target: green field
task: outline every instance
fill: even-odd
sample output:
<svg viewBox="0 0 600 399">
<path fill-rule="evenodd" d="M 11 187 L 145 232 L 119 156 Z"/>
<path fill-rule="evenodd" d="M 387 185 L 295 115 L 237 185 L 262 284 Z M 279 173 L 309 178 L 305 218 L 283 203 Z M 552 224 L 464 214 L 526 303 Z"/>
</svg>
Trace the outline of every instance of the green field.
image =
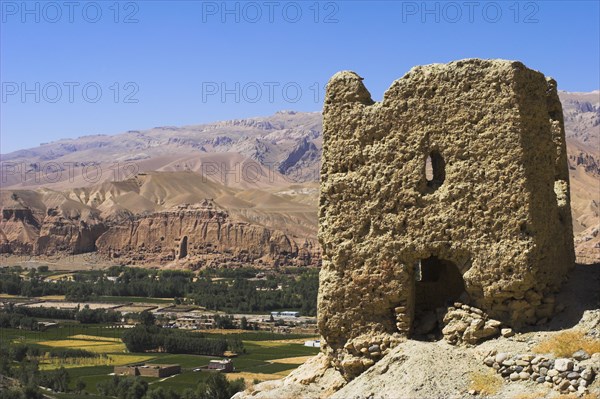
<svg viewBox="0 0 600 399">
<path fill-rule="evenodd" d="M 180 374 L 157 383 L 151 384 L 151 387 L 161 387 L 164 389 L 171 389 L 178 392 L 182 392 L 186 389 L 193 389 L 197 386 L 199 382 L 205 379 L 210 375 L 209 373 L 195 372 L 188 370 L 183 370 L 182 374 Z"/>
<path fill-rule="evenodd" d="M 156 304 L 173 304 L 174 301 L 173 298 L 153 298 L 143 297 L 121 296 L 101 296 L 93 298 L 94 303 L 95 302 L 120 303 L 133 303 Z"/>
<path fill-rule="evenodd" d="M 105 399 L 98 394 L 96 386 L 99 382 L 112 378 L 111 374 L 115 364 L 125 364 L 132 359 L 145 359 L 145 363 L 164 364 L 180 364 L 183 372 L 176 376 L 164 379 L 144 378 L 151 387 L 161 387 L 181 392 L 188 388 L 195 388 L 198 382 L 208 377 L 209 373 L 192 371 L 208 364 L 210 360 L 217 357 L 183 354 L 152 353 L 126 354 L 123 344 L 114 341 L 120 338 L 124 330 L 101 325 L 62 324 L 59 328 L 52 329 L 42 332 L 36 332 L 11 329 L 0 329 L 0 341 L 4 344 L 28 344 L 46 349 L 61 347 L 78 347 L 107 355 L 109 364 L 78 367 L 74 365 L 65 365 L 70 376 L 70 386 L 73 390 L 78 379 L 82 379 L 86 384 L 86 397 L 90 399 Z M 265 332 L 245 332 L 234 336 L 244 341 L 245 352 L 232 360 L 237 371 L 229 375 L 230 378 L 242 377 L 251 381 L 278 378 L 299 366 L 302 360 L 290 359 L 278 364 L 277 359 L 295 358 L 316 355 L 318 348 L 305 347 L 300 343 L 291 343 L 286 341 L 295 339 L 300 341 L 310 336 L 304 335 L 276 334 Z M 67 399 L 81 397 L 81 395 L 71 394 L 59 394 L 57 397 Z M 233 337 L 226 334 L 206 334 L 217 337 Z M 53 367 L 53 364 L 46 364 L 45 368 Z M 44 364 L 40 362 L 40 367 L 44 368 Z"/>
<path fill-rule="evenodd" d="M 236 333 L 234 336 L 239 339 L 245 341 L 275 341 L 286 340 L 312 338 L 316 336 L 313 334 L 287 334 L 275 333 L 264 331 L 249 331 L 245 332 Z M 212 333 L 211 330 L 206 330 L 201 332 L 216 338 L 230 338 L 233 336 L 229 334 Z"/>
<path fill-rule="evenodd" d="M 318 353 L 318 349 L 304 346 L 301 344 L 279 344 L 276 346 L 264 346 L 252 341 L 244 341 L 244 346 L 247 353 L 241 356 L 234 361 L 237 370 L 242 371 L 272 374 L 282 370 L 267 372 L 264 371 L 266 366 L 272 364 L 268 361 L 279 359 L 314 355 Z M 297 365 L 282 364 L 281 366 L 288 366 L 287 369 L 295 369 Z"/>
<path fill-rule="evenodd" d="M 109 326 L 97 325 L 81 325 L 74 322 L 72 323 L 61 323 L 60 328 L 52 328 L 45 331 L 31 331 L 16 329 L 0 328 L 0 342 L 24 342 L 32 344 L 49 340 L 63 340 L 74 335 L 86 335 L 99 336 L 111 338 L 121 338 L 124 329 L 120 328 L 109 328 Z"/>
<path fill-rule="evenodd" d="M 113 367 L 109 366 L 96 366 L 94 367 L 85 367 L 70 369 L 69 373 L 71 381 L 70 384 L 70 388 L 74 390 L 76 381 L 79 379 L 83 380 L 87 384 L 86 391 L 93 394 L 97 394 L 96 383 L 107 380 L 113 378 L 108 374 L 113 371 Z"/>
</svg>

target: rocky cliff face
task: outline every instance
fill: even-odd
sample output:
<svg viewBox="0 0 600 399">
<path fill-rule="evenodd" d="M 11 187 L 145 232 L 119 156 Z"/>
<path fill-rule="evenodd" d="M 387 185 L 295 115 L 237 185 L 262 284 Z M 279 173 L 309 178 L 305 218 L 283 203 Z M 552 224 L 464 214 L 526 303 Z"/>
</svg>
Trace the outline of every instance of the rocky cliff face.
<svg viewBox="0 0 600 399">
<path fill-rule="evenodd" d="M 34 253 L 33 249 L 38 236 L 39 236 L 40 222 L 34 215 L 30 209 L 22 207 L 15 207 L 11 208 L 2 208 L 2 219 L 0 222 L 0 252 L 20 255 Z"/>
<path fill-rule="evenodd" d="M 598 130 L 600 127 L 600 91 L 597 90 L 589 93 L 579 93 L 559 92 L 564 112 L 565 128 L 567 136 L 577 139 L 581 142 L 593 145 L 597 150 Z"/>
<path fill-rule="evenodd" d="M 66 214 L 58 207 L 47 207 L 41 202 L 36 203 L 40 207 L 28 206 L 25 199 L 19 197 L 20 192 L 12 192 L 9 199 L 7 193 L 3 193 L 2 198 L 3 204 L 0 225 L 0 253 L 20 255 L 53 255 L 61 253 L 66 254 L 77 254 L 94 251 L 97 238 L 106 230 L 106 226 L 99 216 L 99 212 L 75 212 L 71 214 Z M 32 193 L 26 193 L 30 198 Z"/>
<path fill-rule="evenodd" d="M 91 252 L 96 249 L 95 243 L 98 238 L 107 228 L 104 222 L 98 217 L 84 220 L 67 218 L 57 213 L 50 209 L 48 214 L 41 227 L 34 251 L 37 255 L 41 254 L 52 255 L 58 252 L 73 254 L 77 254 Z"/>
<path fill-rule="evenodd" d="M 569 161 L 573 168 L 577 168 L 578 166 L 582 166 L 585 171 L 596 176 L 600 176 L 600 160 L 593 155 L 582 151 L 580 151 L 575 154 L 569 155 Z"/>
<path fill-rule="evenodd" d="M 159 264 L 179 260 L 195 267 L 214 266 L 228 262 L 253 263 L 260 265 L 275 266 L 281 264 L 309 265 L 315 261 L 313 247 L 310 242 L 298 243 L 282 232 L 244 222 L 233 220 L 226 211 L 217 208 L 212 201 L 207 200 L 200 204 L 194 205 L 182 205 L 170 210 L 137 216 L 128 221 L 109 228 L 97 241 L 98 252 L 113 258 L 125 259 L 130 263 L 150 263 Z"/>
<path fill-rule="evenodd" d="M 234 216 L 216 204 L 213 200 L 205 199 L 197 203 L 178 205 L 166 209 L 148 204 L 149 208 L 135 213 L 123 207 L 115 190 L 102 191 L 96 188 L 89 192 L 79 191 L 64 193 L 49 191 L 5 191 L 1 193 L 2 202 L 0 228 L 0 254 L 31 256 L 58 256 L 94 252 L 106 259 L 126 264 L 165 265 L 172 263 L 180 266 L 197 268 L 231 264 L 253 264 L 260 267 L 276 267 L 280 265 L 318 265 L 320 257 L 319 248 L 310 235 L 301 237 L 289 231 L 295 231 L 300 235 L 304 228 L 292 229 L 284 231 L 256 223 L 252 219 L 269 222 L 268 218 L 287 220 L 294 215 L 276 214 L 267 217 L 245 210 L 246 219 L 239 212 Z M 128 188 L 124 196 L 131 202 L 132 188 L 125 184 Z M 150 202 L 144 197 L 139 197 L 133 203 Z M 141 188 L 150 191 L 147 184 Z M 98 205 L 93 207 L 82 202 Z"/>
<path fill-rule="evenodd" d="M 569 159 L 569 171 L 571 183 L 571 199 L 573 215 L 577 261 L 581 263 L 600 263 L 600 236 L 597 229 L 600 224 L 600 196 L 597 191 L 600 184 L 600 149 L 598 145 L 600 138 L 600 90 L 588 93 L 579 93 L 559 92 L 564 113 L 565 131 L 567 138 L 567 147 Z"/>
</svg>

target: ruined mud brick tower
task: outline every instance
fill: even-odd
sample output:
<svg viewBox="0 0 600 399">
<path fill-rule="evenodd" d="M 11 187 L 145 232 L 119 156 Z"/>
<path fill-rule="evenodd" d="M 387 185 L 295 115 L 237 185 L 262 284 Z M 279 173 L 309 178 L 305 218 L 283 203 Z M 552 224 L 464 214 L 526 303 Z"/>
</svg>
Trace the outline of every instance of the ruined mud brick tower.
<svg viewBox="0 0 600 399">
<path fill-rule="evenodd" d="M 555 81 L 515 61 L 470 59 L 449 63 L 415 67 L 391 85 L 380 102 L 374 102 L 358 74 L 347 71 L 336 73 L 328 83 L 324 109 L 324 150 L 321 181 L 319 238 L 323 248 L 323 266 L 320 277 L 319 326 L 333 365 L 348 371 L 373 363 L 364 359 L 364 346 L 410 336 L 416 313 L 448 304 L 460 298 L 487 312 L 490 316 L 515 327 L 552 315 L 555 292 L 574 262 L 568 172 L 562 112 Z"/>
</svg>

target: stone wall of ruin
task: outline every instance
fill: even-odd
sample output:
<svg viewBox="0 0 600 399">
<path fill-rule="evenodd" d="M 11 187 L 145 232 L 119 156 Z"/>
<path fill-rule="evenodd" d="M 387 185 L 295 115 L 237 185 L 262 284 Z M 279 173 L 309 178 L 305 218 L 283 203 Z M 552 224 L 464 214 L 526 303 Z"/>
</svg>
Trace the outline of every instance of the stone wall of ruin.
<svg viewBox="0 0 600 399">
<path fill-rule="evenodd" d="M 324 147 L 321 183 L 319 239 L 323 247 L 323 267 L 321 273 L 319 299 L 319 326 L 333 365 L 341 369 L 349 376 L 356 375 L 377 360 L 377 354 L 411 332 L 415 302 L 415 266 L 422 260 L 433 256 L 453 263 L 463 277 L 469 303 L 487 312 L 490 316 L 515 327 L 549 317 L 553 310 L 553 295 L 574 261 L 568 189 L 569 183 L 561 108 L 554 81 L 518 62 L 475 59 L 416 67 L 388 88 L 382 102 L 374 102 L 357 74 L 348 71 L 336 74 L 328 84 L 324 110 Z M 443 159 L 441 185 L 436 184 L 435 167 L 433 183 L 426 176 L 426 158 L 437 154 Z"/>
</svg>

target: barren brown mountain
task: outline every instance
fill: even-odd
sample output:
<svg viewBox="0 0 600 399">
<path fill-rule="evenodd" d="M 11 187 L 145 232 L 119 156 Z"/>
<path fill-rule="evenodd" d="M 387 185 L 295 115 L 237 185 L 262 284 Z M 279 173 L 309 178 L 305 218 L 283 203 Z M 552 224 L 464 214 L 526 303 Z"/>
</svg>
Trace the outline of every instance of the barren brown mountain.
<svg viewBox="0 0 600 399">
<path fill-rule="evenodd" d="M 597 90 L 589 93 L 579 93 L 559 92 L 563 108 L 569 160 L 571 189 L 571 205 L 573 216 L 573 224 L 578 261 L 584 263 L 594 263 L 600 261 L 600 218 L 599 214 L 600 210 L 600 91 Z"/>
</svg>

